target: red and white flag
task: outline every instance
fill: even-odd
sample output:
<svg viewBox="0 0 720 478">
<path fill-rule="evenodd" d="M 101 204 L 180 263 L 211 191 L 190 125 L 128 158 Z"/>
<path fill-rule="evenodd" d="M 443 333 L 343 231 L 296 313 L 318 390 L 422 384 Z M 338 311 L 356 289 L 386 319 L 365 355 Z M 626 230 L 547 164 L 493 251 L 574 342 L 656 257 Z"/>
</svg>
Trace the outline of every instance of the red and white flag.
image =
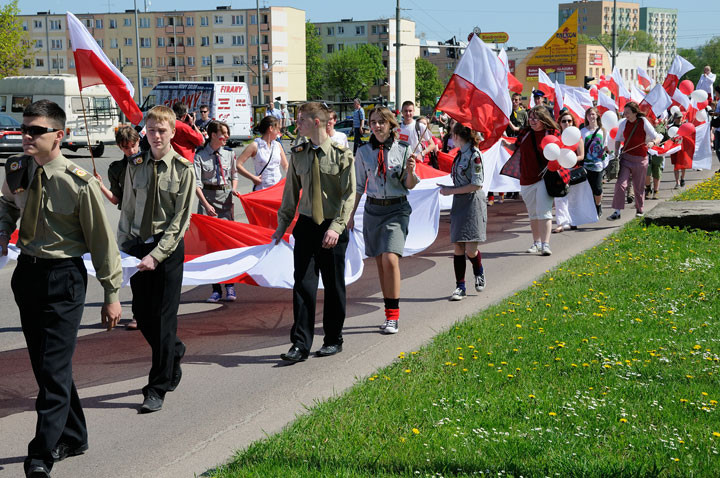
<svg viewBox="0 0 720 478">
<path fill-rule="evenodd" d="M 580 103 L 570 91 L 566 91 L 563 98 L 563 106 L 574 118 L 576 125 L 581 125 L 584 121 L 584 117 L 586 109 Z"/>
<path fill-rule="evenodd" d="M 546 98 L 548 102 L 552 101 L 556 101 L 555 90 L 555 84 L 542 69 L 538 68 L 538 89 L 544 93 Z"/>
<path fill-rule="evenodd" d="M 144 116 L 133 99 L 134 88 L 131 82 L 114 66 L 82 23 L 71 13 L 67 11 L 67 25 L 73 52 L 78 83 L 80 89 L 90 86 L 104 84 L 118 105 L 120 109 L 133 124 L 139 124 Z"/>
<path fill-rule="evenodd" d="M 661 85 L 657 84 L 653 88 L 639 104 L 640 110 L 648 117 L 651 122 L 656 123 L 662 114 L 664 112 L 672 105 L 672 101 L 670 97 Z"/>
<path fill-rule="evenodd" d="M 626 103 L 632 101 L 631 95 L 627 88 L 618 68 L 616 66 L 613 70 L 610 80 L 610 84 L 609 88 L 614 95 L 619 110 L 623 109 Z"/>
<path fill-rule="evenodd" d="M 681 77 L 694 68 L 694 65 L 679 55 L 676 55 L 672 63 L 665 80 L 664 81 L 663 86 L 669 95 L 672 97 L 676 91 L 678 85 Z"/>
<path fill-rule="evenodd" d="M 511 100 L 508 94 L 508 77 L 504 66 L 489 46 L 481 40 L 477 35 L 473 35 L 452 76 L 438 102 L 435 109 L 443 111 L 460 123 L 482 134 L 483 140 L 478 148 L 483 149 L 492 145 L 500 139 L 508 124 L 512 109 Z"/>
<path fill-rule="evenodd" d="M 637 86 L 633 84 L 630 89 L 631 100 L 639 104 L 642 102 L 645 96 L 645 92 L 641 91 Z"/>
<path fill-rule="evenodd" d="M 672 100 L 672 104 L 679 106 L 682 111 L 686 112 L 690 106 L 690 101 L 689 97 L 676 88 L 674 92 L 671 96 Z"/>
<path fill-rule="evenodd" d="M 523 84 L 510 72 L 508 59 L 507 54 L 504 48 L 498 53 L 498 57 L 503 64 L 507 72 L 508 78 L 509 90 L 515 93 L 521 94 L 523 90 Z"/>
<path fill-rule="evenodd" d="M 601 116 L 607 111 L 617 112 L 617 106 L 613 100 L 608 96 L 601 92 L 598 92 L 597 109 Z"/>
<path fill-rule="evenodd" d="M 637 76 L 639 84 L 646 90 L 650 90 L 654 83 L 654 81 L 643 68 L 637 66 Z"/>
</svg>

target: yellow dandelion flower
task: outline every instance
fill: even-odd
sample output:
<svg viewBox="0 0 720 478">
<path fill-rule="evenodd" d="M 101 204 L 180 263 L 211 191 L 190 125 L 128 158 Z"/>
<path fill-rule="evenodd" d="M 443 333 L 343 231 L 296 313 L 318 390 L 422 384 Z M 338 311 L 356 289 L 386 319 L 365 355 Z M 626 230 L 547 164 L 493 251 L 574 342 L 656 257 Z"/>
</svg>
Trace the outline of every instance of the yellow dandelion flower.
<svg viewBox="0 0 720 478">
<path fill-rule="evenodd" d="M 680 401 L 679 399 L 680 403 L 686 403 L 689 401 L 686 399 L 680 399 Z"/>
<path fill-rule="evenodd" d="M 411 371 L 411 369 L 405 369 L 405 371 L 404 369 L 405 373 L 410 373 Z"/>
<path fill-rule="evenodd" d="M 713 436 L 716 437 L 720 437 L 720 432 L 713 432 Z"/>
<path fill-rule="evenodd" d="M 671 460 L 673 460 L 674 462 L 678 462 L 681 460 L 678 458 L 671 458 Z"/>
<path fill-rule="evenodd" d="M 622 423 L 626 423 L 629 421 L 625 418 L 621 418 L 618 420 Z"/>
<path fill-rule="evenodd" d="M 555 416 L 558 415 L 554 412 L 549 412 L 549 416 Z"/>
<path fill-rule="evenodd" d="M 532 399 L 534 399 L 537 397 L 533 394 L 529 394 L 528 397 Z"/>
<path fill-rule="evenodd" d="M 371 381 L 374 381 L 375 379 L 375 377 L 369 377 L 370 382 Z"/>
<path fill-rule="evenodd" d="M 706 392 L 701 392 L 701 395 L 706 396 L 708 396 L 708 393 Z"/>
<path fill-rule="evenodd" d="M 420 433 L 419 429 L 415 428 L 412 429 L 413 434 L 420 434 Z"/>
<path fill-rule="evenodd" d="M 407 440 L 403 437 L 399 437 L 401 438 L 399 439 L 401 443 L 403 443 Z"/>
<path fill-rule="evenodd" d="M 697 344 L 693 346 L 693 349 L 696 350 L 700 350 L 702 347 L 698 344 Z"/>
</svg>

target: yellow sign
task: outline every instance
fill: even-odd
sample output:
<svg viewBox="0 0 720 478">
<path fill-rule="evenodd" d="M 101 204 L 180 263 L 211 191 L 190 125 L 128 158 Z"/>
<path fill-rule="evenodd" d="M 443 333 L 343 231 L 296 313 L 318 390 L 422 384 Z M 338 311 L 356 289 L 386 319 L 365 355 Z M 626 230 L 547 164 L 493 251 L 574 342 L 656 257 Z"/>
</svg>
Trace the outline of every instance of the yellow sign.
<svg viewBox="0 0 720 478">
<path fill-rule="evenodd" d="M 508 33 L 504 32 L 488 32 L 486 33 L 480 33 L 479 37 L 483 42 L 488 43 L 507 43 L 509 39 Z"/>
<path fill-rule="evenodd" d="M 576 9 L 571 15 L 552 36 L 534 55 L 528 62 L 527 65 L 540 66 L 577 65 L 577 50 L 578 40 L 577 36 L 578 26 L 578 13 Z"/>
</svg>

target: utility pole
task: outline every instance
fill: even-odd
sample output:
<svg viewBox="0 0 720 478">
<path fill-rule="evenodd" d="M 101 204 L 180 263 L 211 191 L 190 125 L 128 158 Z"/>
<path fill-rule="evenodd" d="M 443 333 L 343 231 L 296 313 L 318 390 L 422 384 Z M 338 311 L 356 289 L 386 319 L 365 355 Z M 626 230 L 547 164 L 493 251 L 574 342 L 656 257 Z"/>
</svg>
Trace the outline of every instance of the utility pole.
<svg viewBox="0 0 720 478">
<path fill-rule="evenodd" d="M 257 72 L 258 94 L 258 104 L 262 104 L 263 100 L 263 96 L 262 91 L 263 91 L 262 74 L 263 67 L 262 58 L 262 54 L 260 42 L 260 13 L 259 0 L 256 0 L 256 15 L 257 37 Z"/>
<path fill-rule="evenodd" d="M 616 62 L 617 50 L 617 10 L 616 5 L 617 1 L 613 0 L 613 12 L 612 35 L 612 55 L 611 68 L 614 70 Z"/>
<path fill-rule="evenodd" d="M 396 44 L 395 42 L 396 50 L 396 70 L 395 79 L 396 85 L 395 92 L 396 102 L 395 100 L 396 107 L 396 111 L 402 103 L 401 96 L 401 72 L 400 74 L 401 66 L 401 57 L 400 59 L 401 50 L 400 31 L 401 33 L 400 24 L 400 0 L 397 0 L 396 11 Z"/>
<path fill-rule="evenodd" d="M 50 48 L 49 29 L 49 24 L 48 26 L 49 19 L 49 15 L 50 11 L 48 10 L 45 14 L 45 34 L 46 50 L 47 62 L 48 74 L 51 74 Z"/>
<path fill-rule="evenodd" d="M 141 65 L 139 37 L 138 23 L 138 19 L 137 0 L 134 0 L 134 8 L 135 30 L 136 44 L 137 66 L 137 73 L 138 103 L 142 105 L 143 99 L 142 79 L 141 72 Z"/>
</svg>

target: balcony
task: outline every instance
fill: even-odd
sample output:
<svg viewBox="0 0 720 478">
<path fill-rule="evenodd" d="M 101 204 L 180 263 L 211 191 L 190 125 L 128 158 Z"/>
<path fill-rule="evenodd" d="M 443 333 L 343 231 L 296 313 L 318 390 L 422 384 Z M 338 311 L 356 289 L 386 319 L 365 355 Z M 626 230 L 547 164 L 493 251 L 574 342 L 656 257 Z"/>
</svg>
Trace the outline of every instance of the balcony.
<svg viewBox="0 0 720 478">
<path fill-rule="evenodd" d="M 267 23 L 262 23 L 260 26 L 260 30 L 263 31 L 269 31 L 270 29 L 269 24 Z"/>
<path fill-rule="evenodd" d="M 270 89 L 271 89 L 269 84 L 263 84 L 263 91 L 270 91 Z"/>
<path fill-rule="evenodd" d="M 166 48 L 166 53 L 169 53 L 174 54 L 176 51 L 178 54 L 186 52 L 185 51 L 185 49 L 184 45 L 177 45 L 177 50 L 175 50 L 175 46 L 169 44 Z"/>
<path fill-rule="evenodd" d="M 185 67 L 184 65 L 182 66 L 168 66 L 167 69 L 167 73 L 185 73 Z"/>
<path fill-rule="evenodd" d="M 180 25 L 167 25 L 165 28 L 165 33 L 173 34 L 172 33 L 180 34 L 184 33 L 184 26 Z"/>
<path fill-rule="evenodd" d="M 262 44 L 261 47 L 261 51 L 265 52 L 270 50 L 269 45 L 270 44 Z"/>
</svg>

